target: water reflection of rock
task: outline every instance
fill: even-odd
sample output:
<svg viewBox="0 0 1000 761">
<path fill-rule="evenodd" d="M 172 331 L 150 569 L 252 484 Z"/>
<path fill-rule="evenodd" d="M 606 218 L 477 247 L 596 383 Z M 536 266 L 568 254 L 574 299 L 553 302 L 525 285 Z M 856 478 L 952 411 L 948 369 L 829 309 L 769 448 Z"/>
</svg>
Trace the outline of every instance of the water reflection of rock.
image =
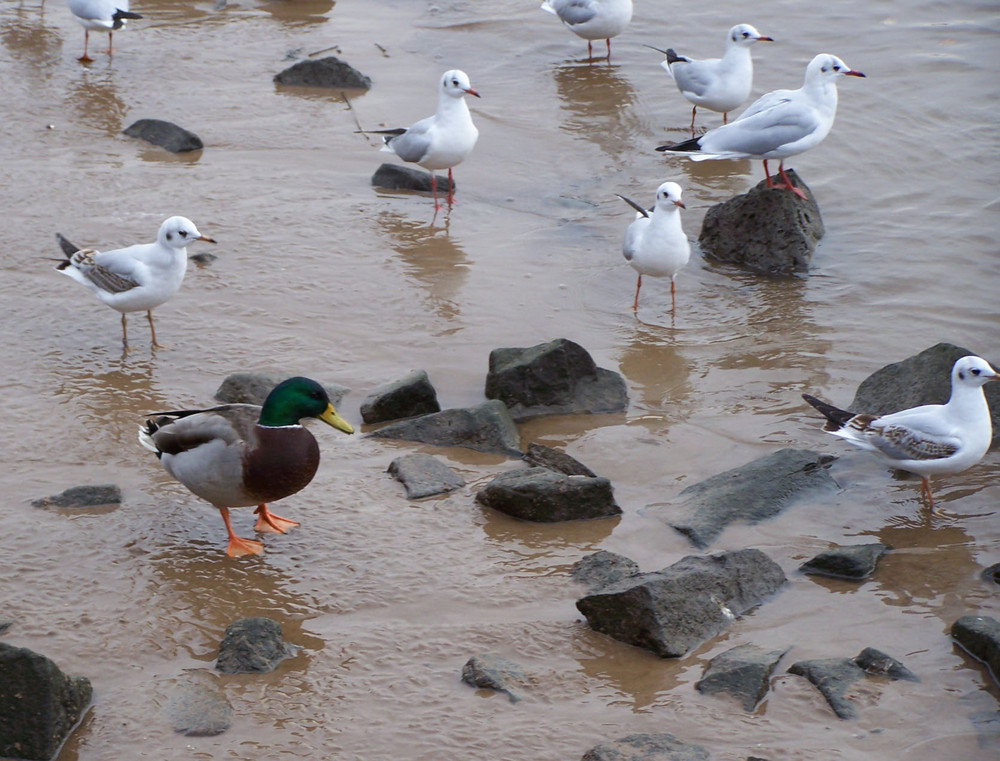
<svg viewBox="0 0 1000 761">
<path fill-rule="evenodd" d="M 663 659 L 590 630 L 584 623 L 585 641 L 580 643 L 578 650 L 585 654 L 577 658 L 581 671 L 590 679 L 605 686 L 616 694 L 615 702 L 619 702 L 623 696 L 630 700 L 633 711 L 644 711 L 656 706 L 662 706 L 670 700 L 666 693 L 680 684 L 680 677 L 687 666 L 683 659 Z"/>
<path fill-rule="evenodd" d="M 289 26 L 324 23 L 328 20 L 328 15 L 335 5 L 335 0 L 266 0 L 261 7 L 275 19 Z"/>
<path fill-rule="evenodd" d="M 530 558 L 540 562 L 540 573 L 549 573 L 554 565 L 564 563 L 568 566 L 577 561 L 582 555 L 596 551 L 620 523 L 620 517 L 547 523 L 536 523 L 516 519 L 476 503 L 483 513 L 482 529 L 487 538 L 506 554 L 512 553 L 522 558 Z"/>
<path fill-rule="evenodd" d="M 616 66 L 581 64 L 564 64 L 556 69 L 553 74 L 561 103 L 569 115 L 560 124 L 560 128 L 571 135 L 598 144 L 604 152 L 615 158 L 634 155 L 636 142 L 645 129 L 634 108 L 636 97 L 629 81 L 619 74 Z"/>
<path fill-rule="evenodd" d="M 667 328 L 636 322 L 634 328 L 618 358 L 620 371 L 628 381 L 632 403 L 641 409 L 659 411 L 669 407 L 680 409 L 689 407 L 682 403 L 694 391 L 690 378 L 690 364 L 676 345 L 672 336 L 673 331 Z"/>
<path fill-rule="evenodd" d="M 115 73 L 113 69 L 104 69 L 95 68 L 82 71 L 79 79 L 67 89 L 65 118 L 91 129 L 97 129 L 109 135 L 116 135 L 122 130 L 126 107 L 124 101 L 119 97 L 114 79 Z"/>
</svg>

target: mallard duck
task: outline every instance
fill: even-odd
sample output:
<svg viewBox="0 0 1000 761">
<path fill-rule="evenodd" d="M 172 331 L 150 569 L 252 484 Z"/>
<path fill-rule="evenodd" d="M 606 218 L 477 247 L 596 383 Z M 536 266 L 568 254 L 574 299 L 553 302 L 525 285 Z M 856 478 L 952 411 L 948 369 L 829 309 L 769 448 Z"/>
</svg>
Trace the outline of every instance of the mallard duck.
<svg viewBox="0 0 1000 761">
<path fill-rule="evenodd" d="M 302 418 L 316 418 L 348 434 L 354 433 L 352 426 L 337 414 L 322 386 L 315 381 L 304 377 L 293 377 L 282 382 L 271 391 L 262 406 L 247 404 L 229 404 L 207 409 L 153 413 L 139 433 L 139 443 L 157 455 L 166 471 L 196 495 L 209 502 L 220 511 L 228 534 L 227 554 L 231 557 L 262 553 L 262 542 L 239 538 L 231 526 L 228 508 L 257 506 L 255 531 L 284 533 L 299 523 L 270 513 L 265 504 L 294 494 L 310 483 L 317 469 L 321 456 L 313 434 L 299 423 Z"/>
<path fill-rule="evenodd" d="M 126 19 L 142 19 L 140 14 L 129 11 L 129 0 L 67 0 L 67 4 L 76 19 L 85 29 L 85 46 L 84 53 L 78 60 L 82 62 L 89 62 L 93 60 L 88 56 L 89 30 L 107 31 L 109 35 L 108 55 L 112 54 L 112 39 L 113 31 L 123 29 L 126 23 Z"/>
</svg>

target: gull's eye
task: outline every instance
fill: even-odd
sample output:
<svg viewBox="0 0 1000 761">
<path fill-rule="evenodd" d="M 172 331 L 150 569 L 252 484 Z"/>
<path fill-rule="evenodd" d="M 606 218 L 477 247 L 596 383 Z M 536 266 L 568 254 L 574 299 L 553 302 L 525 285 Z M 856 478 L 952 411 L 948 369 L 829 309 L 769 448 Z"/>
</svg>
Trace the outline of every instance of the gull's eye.
<svg viewBox="0 0 1000 761">
<path fill-rule="evenodd" d="M 980 369 L 978 368 L 971 368 L 971 373 L 976 376 L 980 375 L 981 373 Z"/>
<path fill-rule="evenodd" d="M 188 232 L 184 230 L 180 230 L 179 233 L 182 238 L 186 238 L 188 234 Z"/>
</svg>

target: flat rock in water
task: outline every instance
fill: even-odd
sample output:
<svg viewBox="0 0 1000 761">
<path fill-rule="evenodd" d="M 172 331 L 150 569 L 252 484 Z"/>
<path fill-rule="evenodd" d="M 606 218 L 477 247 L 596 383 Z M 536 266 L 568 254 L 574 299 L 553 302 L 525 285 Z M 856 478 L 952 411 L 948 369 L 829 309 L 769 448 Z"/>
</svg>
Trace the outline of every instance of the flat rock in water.
<svg viewBox="0 0 1000 761">
<path fill-rule="evenodd" d="M 397 458 L 390 463 L 388 471 L 404 485 L 408 499 L 419 499 L 453 491 L 465 485 L 465 481 L 451 468 L 439 459 L 430 455 L 418 453 L 407 455 Z"/>
<path fill-rule="evenodd" d="M 743 709 L 748 712 L 752 711 L 768 691 L 770 676 L 787 650 L 770 650 L 748 643 L 730 649 L 713 658 L 709 663 L 701 680 L 695 684 L 696 689 L 707 694 L 726 693 L 734 696 L 741 701 Z"/>
<path fill-rule="evenodd" d="M 497 476 L 477 493 L 476 500 L 486 506 L 522 520 L 538 522 L 555 522 L 609 517 L 621 514 L 621 508 L 615 503 L 610 481 L 602 477 L 569 476 L 546 468 L 529 467 L 522 469 L 504 472 Z"/>
<path fill-rule="evenodd" d="M 432 192 L 431 175 L 428 171 L 398 164 L 383 163 L 376 171 L 372 177 L 371 182 L 373 186 L 391 190 L 412 190 L 422 192 Z M 449 178 L 445 175 L 434 175 L 438 192 L 447 193 L 449 189 Z M 451 186 L 453 192 L 455 186 L 452 181 Z"/>
<path fill-rule="evenodd" d="M 165 710 L 174 731 L 187 736 L 198 737 L 216 736 L 228 730 L 232 723 L 233 709 L 214 677 L 202 670 L 187 677 L 175 690 L 166 703 Z"/>
<path fill-rule="evenodd" d="M 485 654 L 474 656 L 463 666 L 461 680 L 472 686 L 485 689 L 490 689 L 506 693 L 512 703 L 521 700 L 519 689 L 527 685 L 529 680 L 523 668 L 512 660 L 496 655 Z"/>
<path fill-rule="evenodd" d="M 981 574 L 983 578 L 994 583 L 1000 584 L 1000 562 L 985 569 Z"/>
<path fill-rule="evenodd" d="M 787 189 L 766 187 L 766 181 L 762 181 L 750 191 L 710 208 L 704 218 L 699 243 L 706 257 L 722 262 L 738 265 L 758 274 L 787 275 L 807 270 L 817 243 L 825 231 L 819 210 L 811 191 L 793 170 L 786 170 L 791 182 L 808 196 L 805 202 Z"/>
<path fill-rule="evenodd" d="M 441 408 L 437 398 L 436 391 L 430 382 L 428 375 L 425 370 L 415 370 L 397 380 L 378 386 L 371 391 L 361 404 L 360 411 L 363 421 L 367 424 L 373 424 L 430 413 L 439 412 Z"/>
<path fill-rule="evenodd" d="M 274 77 L 275 82 L 282 85 L 316 87 L 335 89 L 370 90 L 371 78 L 362 74 L 345 62 L 334 56 L 329 56 L 319 59 L 309 59 L 301 61 L 285 69 Z"/>
<path fill-rule="evenodd" d="M 668 733 L 636 734 L 596 746 L 585 753 L 580 761 L 709 761 L 710 757 L 709 752 L 701 746 L 685 742 Z"/>
<path fill-rule="evenodd" d="M 950 381 L 952 367 L 957 359 L 978 353 L 946 342 L 940 343 L 906 359 L 885 366 L 864 380 L 859 386 L 853 400 L 847 409 L 856 412 L 883 415 L 926 404 L 944 404 L 949 400 L 951 388 Z M 1000 383 L 987 383 L 984 390 L 991 413 L 994 445 L 1000 440 Z M 998 365 L 987 357 L 983 357 L 996 369 Z"/>
<path fill-rule="evenodd" d="M 240 403 L 247 404 L 262 405 L 270 391 L 280 383 L 294 375 L 291 374 L 239 372 L 228 375 L 214 394 L 215 399 L 223 403 L 234 404 Z M 336 407 L 351 389 L 334 383 L 322 383 L 332 404 Z"/>
<path fill-rule="evenodd" d="M 68 677 L 49 658 L 25 648 L 15 647 L 0 641 L 0 756 L 35 761 L 49 761 L 56 753 L 91 701 L 92 689 L 90 681 L 84 677 Z"/>
<path fill-rule="evenodd" d="M 124 135 L 144 140 L 154 145 L 160 146 L 173 153 L 179 153 L 200 150 L 204 147 L 201 139 L 194 133 L 168 121 L 153 119 L 140 119 L 122 131 Z"/>
<path fill-rule="evenodd" d="M 740 467 L 718 474 L 684 489 L 678 496 L 679 504 L 651 505 L 643 511 L 655 515 L 689 538 L 696 547 L 705 548 L 732 522 L 754 523 L 777 515 L 800 497 L 816 489 L 837 490 L 837 485 L 825 466 L 835 458 L 812 451 L 787 448 L 758 459 Z"/>
<path fill-rule="evenodd" d="M 584 557 L 572 566 L 571 575 L 574 580 L 584 585 L 591 591 L 595 591 L 637 575 L 640 571 L 639 565 L 629 558 L 603 549 Z"/>
<path fill-rule="evenodd" d="M 578 475 L 592 477 L 597 477 L 594 472 L 571 456 L 555 449 L 533 442 L 528 445 L 528 450 L 523 459 L 531 465 L 542 467 L 569 475 Z"/>
<path fill-rule="evenodd" d="M 82 508 L 122 503 L 122 493 L 119 486 L 112 484 L 103 485 L 86 485 L 69 488 L 59 494 L 34 500 L 30 503 L 35 507 Z"/>
<path fill-rule="evenodd" d="M 444 447 L 459 446 L 483 452 L 502 454 L 511 457 L 521 457 L 520 435 L 504 404 L 499 401 L 491 401 L 474 407 L 450 409 L 389 424 L 366 435 L 371 437 L 415 441 Z"/>
<path fill-rule="evenodd" d="M 852 660 L 869 675 L 883 676 L 893 680 L 902 680 L 918 682 L 919 678 L 899 661 L 883 652 L 871 647 L 867 647 Z"/>
<path fill-rule="evenodd" d="M 828 577 L 855 580 L 865 579 L 874 572 L 877 562 L 881 556 L 889 551 L 889 547 L 880 543 L 868 543 L 859 545 L 839 546 L 818 554 L 801 565 L 798 569 L 803 573 Z"/>
<path fill-rule="evenodd" d="M 621 641 L 643 648 L 663 657 L 680 657 L 711 637 L 723 631 L 741 614 L 765 600 L 787 581 L 782 569 L 764 553 L 756 549 L 742 549 L 709 556 L 688 556 L 662 570 L 630 577 L 579 599 L 576 604 L 592 628 Z"/>
<path fill-rule="evenodd" d="M 969 615 L 960 618 L 952 625 L 951 635 L 954 641 L 967 652 L 975 658 L 985 663 L 992 673 L 994 680 L 1000 681 L 1000 621 L 990 617 Z"/>
<path fill-rule="evenodd" d="M 587 351 L 580 345 L 566 339 L 558 339 L 528 348 L 502 348 L 491 351 L 485 389 L 485 397 L 505 401 L 514 420 L 521 421 L 545 415 L 586 413 L 590 414 L 620 412 L 627 407 L 628 399 L 625 381 L 619 373 L 597 367 Z"/>
<path fill-rule="evenodd" d="M 865 677 L 865 671 L 852 660 L 844 658 L 831 658 L 795 662 L 787 672 L 805 677 L 818 689 L 839 718 L 844 719 L 856 718 L 858 714 L 857 705 L 854 700 L 852 685 Z"/>
<path fill-rule="evenodd" d="M 300 648 L 284 641 L 280 623 L 272 619 L 261 617 L 253 617 L 239 620 L 228 626 L 220 646 L 216 667 L 220 672 L 228 674 L 245 673 L 262 673 L 274 670 L 282 660 L 295 655 Z"/>
</svg>

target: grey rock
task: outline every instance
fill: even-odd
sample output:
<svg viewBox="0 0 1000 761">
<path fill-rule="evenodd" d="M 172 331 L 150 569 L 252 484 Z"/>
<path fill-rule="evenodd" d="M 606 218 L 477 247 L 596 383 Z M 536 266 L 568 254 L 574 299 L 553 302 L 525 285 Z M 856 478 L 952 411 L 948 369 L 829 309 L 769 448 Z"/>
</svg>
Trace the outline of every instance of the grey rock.
<svg viewBox="0 0 1000 761">
<path fill-rule="evenodd" d="M 329 56 L 319 59 L 309 59 L 301 61 L 285 69 L 273 78 L 276 83 L 288 86 L 303 86 L 336 89 L 369 90 L 372 84 L 370 77 L 362 74 L 345 62 L 334 56 Z"/>
<path fill-rule="evenodd" d="M 253 617 L 239 620 L 228 626 L 220 646 L 216 667 L 220 672 L 228 674 L 245 673 L 262 673 L 274 670 L 283 659 L 294 656 L 300 648 L 284 641 L 280 623 L 272 619 L 261 617 Z"/>
<path fill-rule="evenodd" d="M 25 648 L 15 647 L 0 641 L 0 757 L 12 757 L 34 761 L 47 761 L 54 756 L 91 701 L 92 689 L 90 681 L 84 677 L 68 677 L 49 658 Z"/>
<path fill-rule="evenodd" d="M 926 404 L 942 404 L 947 402 L 950 396 L 950 378 L 952 366 L 958 359 L 976 352 L 948 343 L 939 343 L 907 359 L 885 366 L 864 380 L 859 386 L 855 396 L 848 409 L 855 412 L 883 415 Z M 991 383 L 983 387 L 991 413 L 994 445 L 1000 440 L 1000 384 Z M 996 363 L 986 358 L 994 368 Z"/>
<path fill-rule="evenodd" d="M 435 391 L 425 370 L 414 370 L 398 380 L 377 386 L 362 402 L 360 410 L 363 421 L 368 424 L 373 424 L 430 413 L 439 412 L 441 408 Z"/>
<path fill-rule="evenodd" d="M 214 678 L 205 672 L 201 671 L 189 675 L 176 689 L 167 702 L 165 708 L 169 720 L 174 731 L 191 737 L 215 736 L 223 733 L 229 729 L 232 723 L 233 709 Z"/>
<path fill-rule="evenodd" d="M 787 650 L 770 650 L 748 643 L 730 649 L 713 658 L 709 663 L 701 680 L 695 684 L 696 689 L 707 694 L 727 693 L 734 696 L 741 701 L 743 709 L 748 712 L 752 711 L 768 691 L 770 676 Z"/>
<path fill-rule="evenodd" d="M 266 372 L 257 373 L 247 372 L 241 372 L 228 375 L 215 393 L 215 399 L 221 402 L 232 404 L 240 403 L 262 405 L 270 392 L 276 386 L 292 375 Z M 349 388 L 333 383 L 322 383 L 323 387 L 326 391 L 331 402 L 335 406 L 339 405 L 344 396 L 349 392 Z"/>
<path fill-rule="evenodd" d="M 527 348 L 502 348 L 491 351 L 485 389 L 485 397 L 505 401 L 514 420 L 521 421 L 545 415 L 589 413 L 593 414 L 619 412 L 627 407 L 628 399 L 625 381 L 619 373 L 597 367 L 587 351 L 580 345 L 566 339 L 558 339 Z"/>
<path fill-rule="evenodd" d="M 869 543 L 859 545 L 839 546 L 818 554 L 801 565 L 799 569 L 803 573 L 843 579 L 862 580 L 874 572 L 877 562 L 881 556 L 889 551 L 889 547 L 880 543 Z"/>
<path fill-rule="evenodd" d="M 573 565 L 570 576 L 593 592 L 638 574 L 640 570 L 639 565 L 629 558 L 606 550 L 601 550 L 584 557 Z"/>
<path fill-rule="evenodd" d="M 852 660 L 844 658 L 831 658 L 795 662 L 787 672 L 803 676 L 816 686 L 838 717 L 842 719 L 855 718 L 858 714 L 857 706 L 853 699 L 852 684 L 864 678 L 866 672 Z"/>
<path fill-rule="evenodd" d="M 899 661 L 885 653 L 867 646 L 853 661 L 869 675 L 884 676 L 893 680 L 902 680 L 918 682 L 919 678 Z"/>
<path fill-rule="evenodd" d="M 411 190 L 423 192 L 432 192 L 431 174 L 426 171 L 403 165 L 384 163 L 376 170 L 370 182 L 373 186 L 391 190 Z M 449 180 L 447 175 L 434 175 L 435 181 L 438 192 L 447 193 L 449 189 Z M 454 192 L 455 184 L 452 180 L 451 188 Z"/>
<path fill-rule="evenodd" d="M 497 476 L 477 493 L 476 500 L 486 506 L 522 520 L 541 522 L 555 522 L 608 517 L 621 514 L 621 508 L 615 503 L 610 481 L 602 477 L 569 476 L 544 468 L 530 467 L 522 469 L 504 472 Z"/>
<path fill-rule="evenodd" d="M 780 588 L 787 580 L 779 565 L 758 549 L 742 549 L 709 556 L 688 556 L 660 571 L 640 574 L 599 590 L 578 600 L 576 605 L 593 629 L 619 640 L 648 650 L 662 657 L 680 657 L 706 640 L 726 629 L 737 616 L 757 605 Z"/>
<path fill-rule="evenodd" d="M 792 169 L 786 172 L 794 185 L 804 191 L 809 200 L 803 201 L 786 189 L 766 188 L 766 182 L 762 181 L 750 191 L 710 208 L 704 218 L 699 243 L 705 256 L 718 261 L 737 265 L 753 272 L 772 275 L 786 275 L 806 271 L 817 243 L 825 231 L 818 207 L 810 190 Z"/>
<path fill-rule="evenodd" d="M 194 133 L 177 125 L 167 121 L 155 119 L 140 119 L 122 131 L 125 135 L 143 140 L 150 143 L 165 148 L 168 152 L 179 153 L 200 150 L 204 147 L 201 139 Z"/>
<path fill-rule="evenodd" d="M 990 617 L 969 615 L 960 618 L 952 625 L 951 635 L 954 641 L 963 649 L 975 658 L 985 663 L 993 675 L 994 680 L 1000 681 L 1000 621 Z"/>
<path fill-rule="evenodd" d="M 31 504 L 35 507 L 75 508 L 83 508 L 122 503 L 122 492 L 119 486 L 112 484 L 86 485 L 69 488 L 59 494 L 33 500 Z"/>
<path fill-rule="evenodd" d="M 528 450 L 523 459 L 531 465 L 543 467 L 569 475 L 578 475 L 592 477 L 597 477 L 594 472 L 571 456 L 558 450 L 533 442 L 528 445 Z"/>
<path fill-rule="evenodd" d="M 684 489 L 678 497 L 679 505 L 653 505 L 643 511 L 655 515 L 689 538 L 696 547 L 705 548 L 731 523 L 738 521 L 754 523 L 777 515 L 799 498 L 816 490 L 837 490 L 837 485 L 825 466 L 835 458 L 812 451 L 786 448 L 737 468 L 718 474 Z"/>
<path fill-rule="evenodd" d="M 512 457 L 521 457 L 519 432 L 505 405 L 499 401 L 490 401 L 474 407 L 451 409 L 389 424 L 368 434 L 373 437 L 414 441 L 440 446 L 460 446 L 483 452 L 497 453 Z"/>
<path fill-rule="evenodd" d="M 981 575 L 985 580 L 1000 584 L 1000 562 L 985 569 L 984 570 Z"/>
<path fill-rule="evenodd" d="M 475 687 L 495 690 L 507 694 L 511 703 L 521 700 L 520 688 L 528 684 L 529 680 L 523 668 L 514 661 L 497 655 L 484 654 L 471 657 L 463 667 L 461 678 L 463 682 Z"/>
<path fill-rule="evenodd" d="M 0 618 L 0 634 L 4 634 L 14 625 L 15 621 L 11 619 Z"/>
<path fill-rule="evenodd" d="M 203 267 L 209 265 L 218 259 L 218 255 L 207 252 L 198 252 L 200 253 L 193 254 L 189 256 L 189 261 L 195 262 L 198 266 Z"/>
<path fill-rule="evenodd" d="M 430 455 L 417 453 L 407 455 L 397 458 L 390 463 L 388 471 L 404 485 L 408 499 L 419 499 L 453 491 L 465 485 L 465 481 L 451 468 L 437 458 Z"/>
<path fill-rule="evenodd" d="M 596 746 L 585 753 L 580 761 L 708 761 L 710 757 L 709 752 L 701 746 L 685 742 L 668 733 L 636 734 Z"/>
</svg>

